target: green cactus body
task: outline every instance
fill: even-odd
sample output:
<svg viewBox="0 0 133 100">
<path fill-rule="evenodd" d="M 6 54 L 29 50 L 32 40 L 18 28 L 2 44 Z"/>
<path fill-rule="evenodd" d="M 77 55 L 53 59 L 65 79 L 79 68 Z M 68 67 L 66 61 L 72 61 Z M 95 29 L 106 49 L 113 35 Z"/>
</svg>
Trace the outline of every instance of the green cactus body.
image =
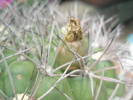
<svg viewBox="0 0 133 100">
<path fill-rule="evenodd" d="M 7 57 L 12 55 L 15 54 L 15 51 L 7 49 L 6 49 L 3 51 L 4 57 Z M 12 63 L 12 62 L 17 60 L 19 57 L 20 56 L 14 56 L 10 57 L 10 58 L 6 60 L 8 64 Z M 5 69 L 5 64 L 3 60 L 1 63 L 0 61 L 0 68 L 3 73 Z M 3 59 L 2 55 L 0 55 L 0 59 Z"/>
<path fill-rule="evenodd" d="M 64 89 L 65 88 L 69 86 L 66 80 L 63 80 L 56 86 L 57 87 L 53 89 L 47 96 L 42 99 L 43 100 L 69 100 L 63 95 L 64 91 L 63 93 Z M 43 76 L 43 78 L 39 85 L 39 87 L 35 96 L 35 98 L 37 98 L 41 96 L 49 90 L 47 89 L 50 89 L 57 80 L 59 77 L 55 77 Z"/>
<path fill-rule="evenodd" d="M 97 71 L 98 70 L 106 68 L 113 67 L 114 66 L 113 62 L 112 62 L 108 60 L 107 61 L 103 61 L 99 62 L 96 66 Z M 104 75 L 106 77 L 112 78 L 116 79 L 117 77 L 116 70 L 114 69 L 110 69 L 112 70 L 108 70 L 104 71 Z M 116 83 L 112 82 L 104 81 L 104 83 L 103 84 L 108 88 L 114 89 L 116 85 Z M 101 74 L 103 74 L 103 72 L 99 74 L 103 75 Z"/>
<path fill-rule="evenodd" d="M 91 83 L 89 78 L 85 77 L 70 77 L 72 78 L 67 78 L 70 86 L 71 87 L 66 90 L 66 94 L 70 96 L 72 99 L 73 100 L 93 100 L 95 98 L 97 89 L 98 88 L 95 81 L 93 81 L 93 86 Z M 105 89 L 102 89 L 100 92 L 98 99 L 99 100 L 107 100 L 107 92 L 106 94 Z M 93 92 L 92 90 L 93 87 Z"/>
<path fill-rule="evenodd" d="M 36 70 L 35 66 L 32 62 L 28 61 L 18 61 L 11 63 L 9 66 L 12 76 L 14 85 L 16 89 L 16 93 L 21 93 L 25 92 L 27 88 L 31 87 L 35 78 L 37 70 L 36 72 Z M 6 73 L 5 71 L 3 79 L 4 83 L 4 89 L 5 93 L 9 96 L 13 96 L 13 92 L 11 86 L 11 85 L 7 71 Z"/>
</svg>

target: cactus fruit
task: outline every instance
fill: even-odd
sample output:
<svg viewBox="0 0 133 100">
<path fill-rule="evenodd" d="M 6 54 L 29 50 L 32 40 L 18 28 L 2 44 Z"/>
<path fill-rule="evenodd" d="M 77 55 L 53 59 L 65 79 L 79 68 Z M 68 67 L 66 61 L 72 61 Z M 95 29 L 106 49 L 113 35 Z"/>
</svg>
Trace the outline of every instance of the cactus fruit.
<svg viewBox="0 0 133 100">
<path fill-rule="evenodd" d="M 88 50 L 88 38 L 84 36 L 82 31 L 79 19 L 73 18 L 71 18 L 66 28 L 66 34 L 64 38 L 64 43 L 61 44 L 57 49 L 57 56 L 55 62 L 54 67 L 58 67 L 62 65 L 75 59 L 75 58 L 79 58 L 86 55 Z M 71 65 L 70 70 L 77 69 L 81 67 L 82 67 L 79 62 L 81 61 L 77 61 L 75 62 Z"/>
</svg>

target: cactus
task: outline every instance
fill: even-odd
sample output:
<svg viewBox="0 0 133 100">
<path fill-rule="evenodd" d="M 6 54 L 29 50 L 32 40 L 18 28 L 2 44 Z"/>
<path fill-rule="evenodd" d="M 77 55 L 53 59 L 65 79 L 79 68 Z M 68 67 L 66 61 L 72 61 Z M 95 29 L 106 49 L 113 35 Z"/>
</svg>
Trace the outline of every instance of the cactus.
<svg viewBox="0 0 133 100">
<path fill-rule="evenodd" d="M 125 93 L 125 84 L 123 80 L 119 80 L 118 73 L 115 73 L 116 69 L 114 68 L 110 70 L 104 70 L 117 66 L 112 59 L 116 59 L 117 62 L 119 59 L 113 58 L 118 52 L 118 57 L 121 50 L 117 50 L 119 46 L 115 40 L 117 37 L 120 31 L 119 27 L 114 28 L 112 24 L 109 26 L 108 22 L 114 20 L 113 18 L 106 21 L 105 22 L 103 16 L 93 17 L 93 18 L 87 14 L 82 18 L 81 17 L 82 15 L 79 16 L 73 13 L 68 16 L 74 16 L 67 19 L 64 13 L 59 11 L 58 4 L 57 2 L 51 2 L 50 0 L 46 0 L 45 3 L 39 2 L 31 2 L 30 6 L 18 2 L 12 3 L 11 7 L 2 10 L 0 18 L 0 27 L 1 25 L 5 28 L 0 29 L 0 92 L 0 96 L 4 100 L 19 100 L 23 98 L 23 97 L 35 100 L 87 100 L 105 100 L 114 98 L 117 96 L 123 96 Z M 99 51 L 104 53 L 97 59 L 93 59 L 95 54 L 99 52 Z M 111 29 L 106 30 L 106 23 Z M 113 42 L 117 47 L 117 48 L 111 43 Z M 117 91 L 116 90 L 118 85 L 120 85 Z M 68 20 L 67 24 L 64 23 Z M 112 27 L 115 29 L 112 31 Z M 110 56 L 107 59 L 106 56 Z M 74 10 L 71 11 L 76 13 Z M 109 47 L 112 46 L 112 48 Z"/>
</svg>

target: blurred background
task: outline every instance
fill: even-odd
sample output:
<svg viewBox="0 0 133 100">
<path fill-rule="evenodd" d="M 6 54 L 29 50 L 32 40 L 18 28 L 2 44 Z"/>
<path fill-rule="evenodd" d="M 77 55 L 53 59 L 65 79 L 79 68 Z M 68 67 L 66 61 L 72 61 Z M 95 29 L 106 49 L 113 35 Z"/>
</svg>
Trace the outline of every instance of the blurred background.
<svg viewBox="0 0 133 100">
<path fill-rule="evenodd" d="M 81 2 L 79 5 L 79 6 L 84 4 L 86 7 L 88 3 L 88 6 L 92 5 L 92 6 L 96 7 L 96 8 L 101 14 L 105 14 L 107 17 L 117 15 L 119 18 L 120 22 L 124 22 L 133 19 L 133 13 L 131 9 L 133 9 L 133 1 L 131 0 L 61 0 L 61 4 L 63 5 L 64 3 L 69 2 L 74 3 L 72 2 L 77 1 Z M 84 14 L 85 9 L 82 11 Z M 69 7 L 69 4 L 68 5 Z"/>
<path fill-rule="evenodd" d="M 79 16 L 84 14 L 87 9 L 89 10 L 90 17 L 91 16 L 96 16 L 97 14 L 97 13 L 104 16 L 105 18 L 105 20 L 109 18 L 114 17 L 118 20 L 116 24 L 116 25 L 120 24 L 122 25 L 124 29 L 123 30 L 123 34 L 121 35 L 121 39 L 122 39 L 126 38 L 127 34 L 133 33 L 133 10 L 132 12 L 133 6 L 133 0 L 60 0 L 61 5 L 61 9 L 63 9 L 67 11 L 71 9 L 71 8 L 74 4 L 75 1 L 78 1 L 77 6 L 80 9 L 78 10 Z"/>
</svg>

